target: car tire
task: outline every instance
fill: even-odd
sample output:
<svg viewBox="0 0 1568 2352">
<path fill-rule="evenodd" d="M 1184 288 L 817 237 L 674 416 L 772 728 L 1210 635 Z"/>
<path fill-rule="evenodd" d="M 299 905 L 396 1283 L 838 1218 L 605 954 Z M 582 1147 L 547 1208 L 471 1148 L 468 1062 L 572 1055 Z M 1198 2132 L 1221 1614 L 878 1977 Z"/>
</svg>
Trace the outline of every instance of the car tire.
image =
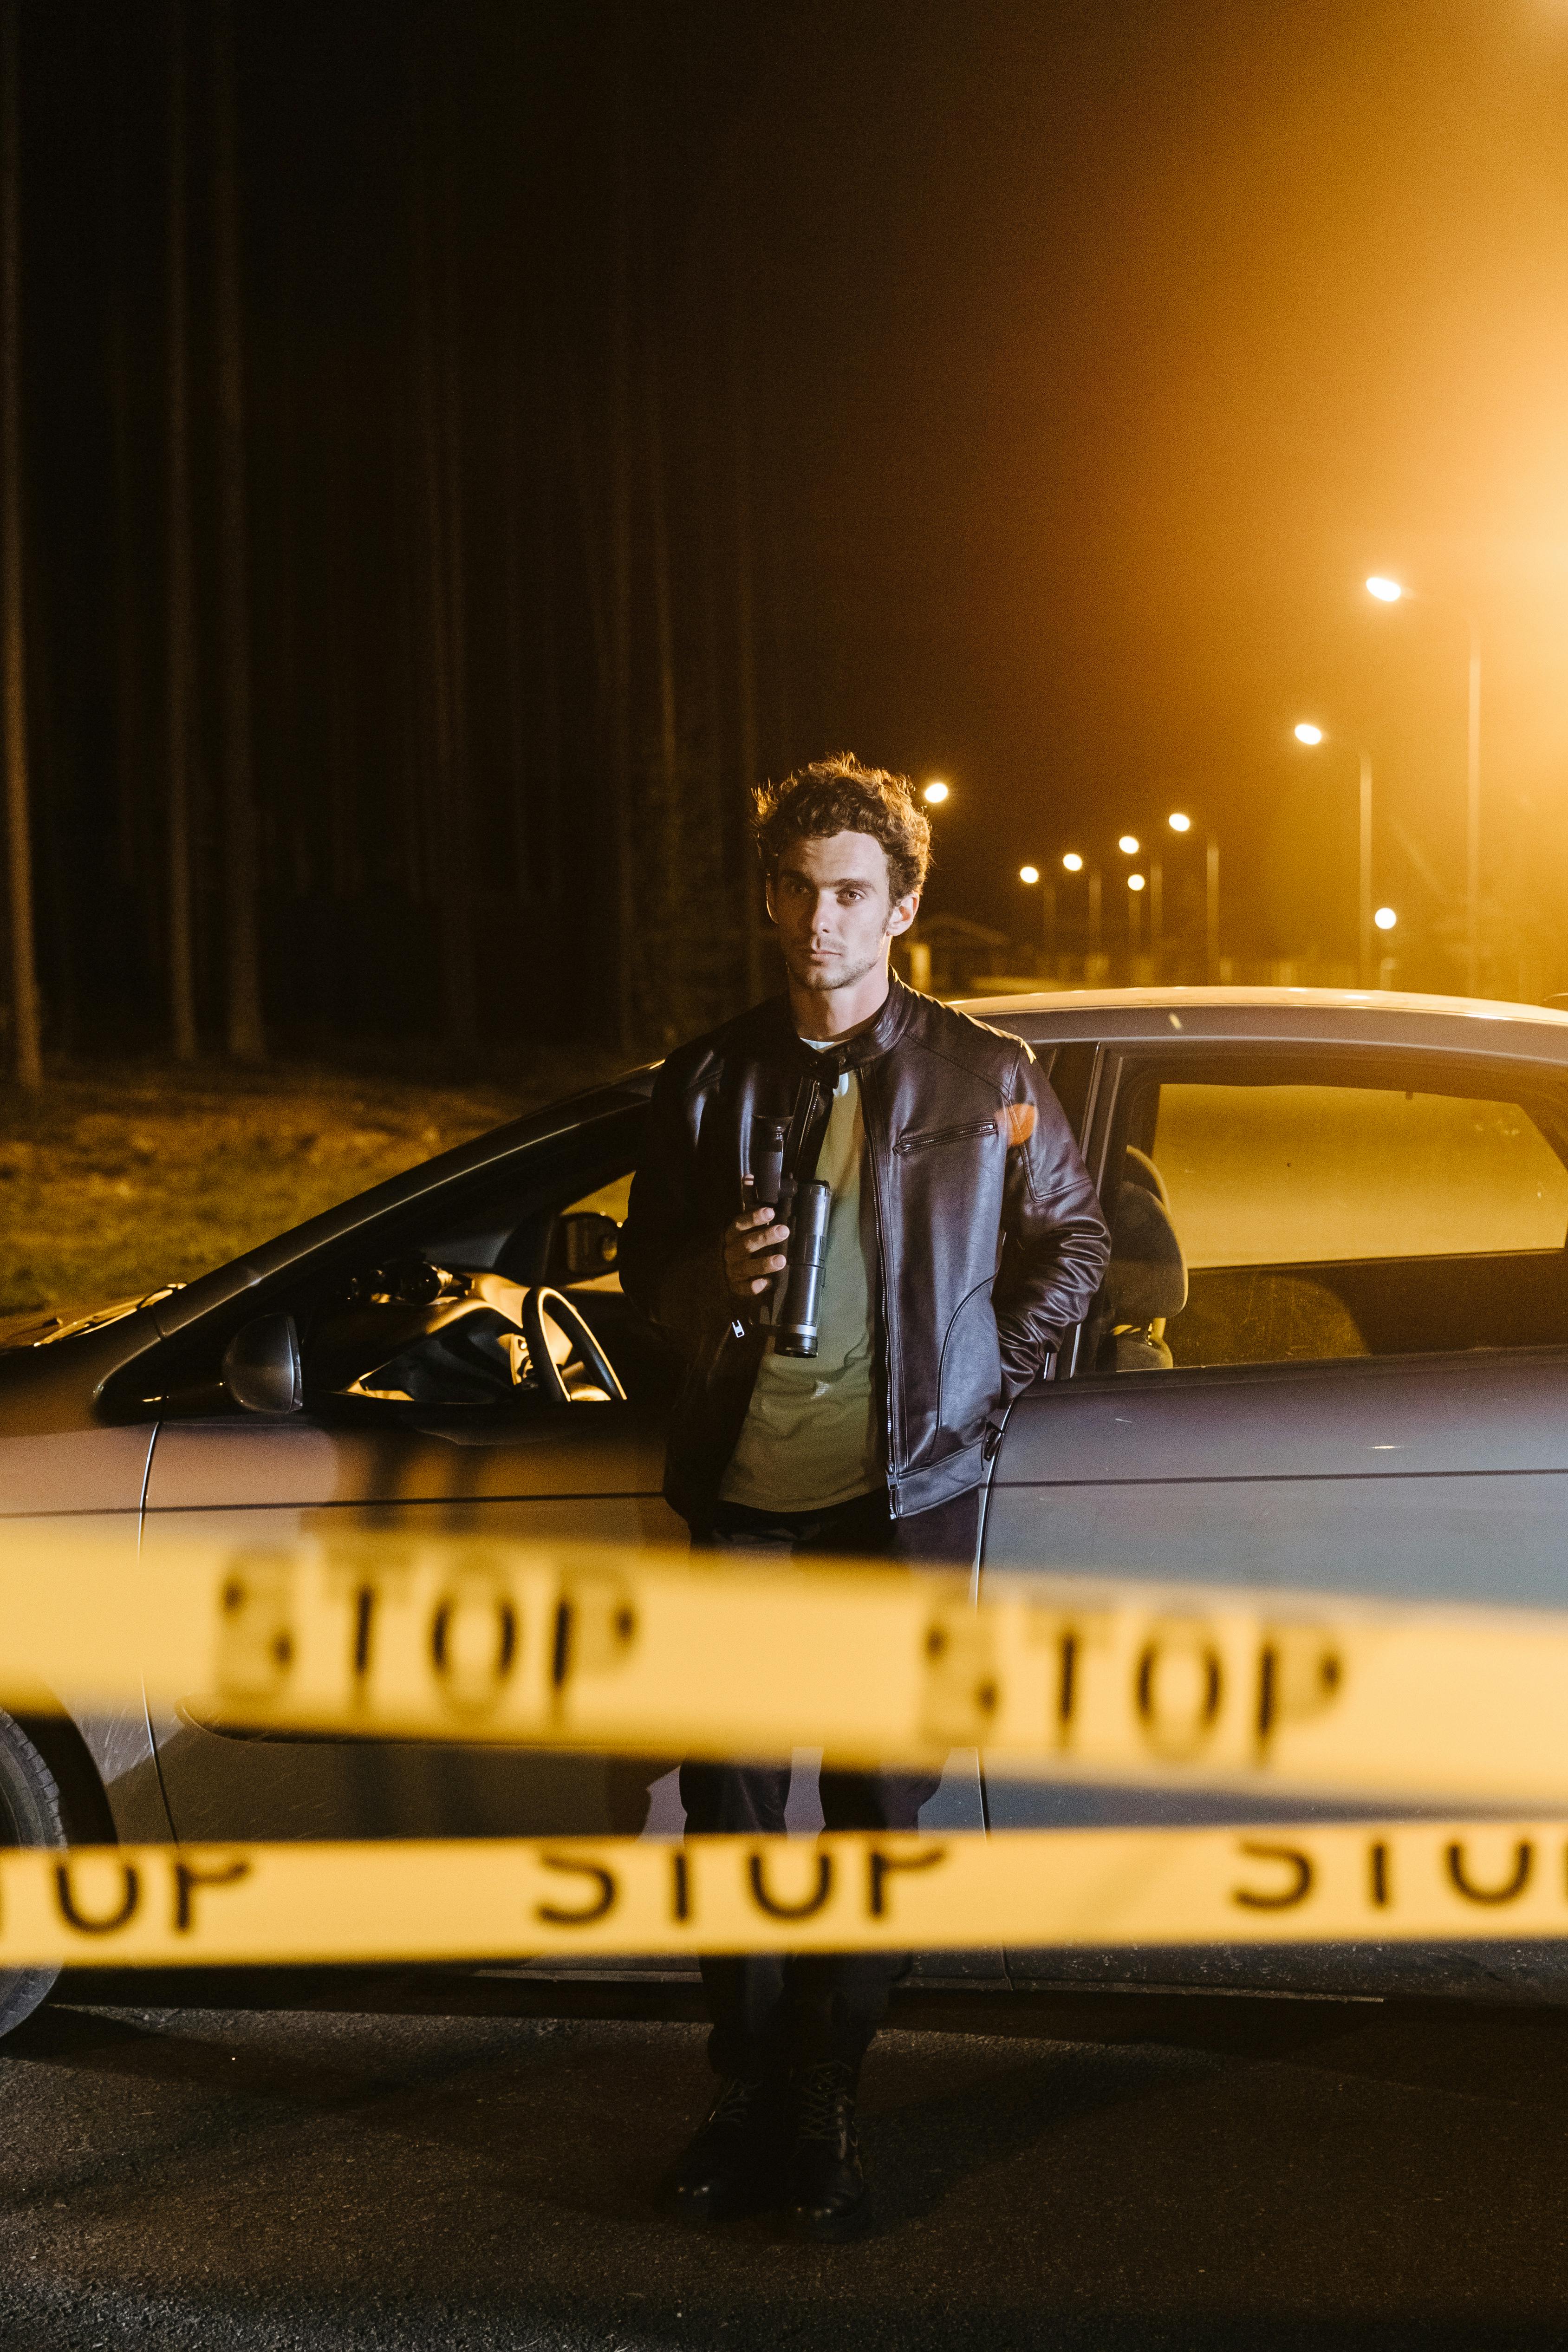
<svg viewBox="0 0 1568 2352">
<path fill-rule="evenodd" d="M 68 1842 L 60 1788 L 50 1767 L 25 1727 L 16 1718 L 0 1708 L 0 1848 L 64 1847 Z M 0 1970 L 0 2037 L 9 2033 L 44 2001 L 60 1973 L 57 1964 L 34 1968 Z"/>
</svg>

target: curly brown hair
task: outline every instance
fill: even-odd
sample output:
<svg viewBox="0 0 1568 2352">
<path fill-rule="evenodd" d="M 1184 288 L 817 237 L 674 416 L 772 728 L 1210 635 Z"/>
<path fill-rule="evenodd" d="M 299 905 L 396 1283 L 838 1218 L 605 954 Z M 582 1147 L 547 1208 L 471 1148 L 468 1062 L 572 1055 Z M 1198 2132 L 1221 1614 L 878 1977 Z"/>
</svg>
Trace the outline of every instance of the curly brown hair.
<svg viewBox="0 0 1568 2352">
<path fill-rule="evenodd" d="M 830 837 L 844 831 L 871 835 L 883 845 L 888 862 L 891 897 L 894 902 L 924 887 L 931 859 L 931 827 L 907 777 L 862 766 L 852 754 L 844 753 L 798 769 L 779 783 L 760 785 L 753 793 L 753 826 L 765 877 L 771 885 L 784 848 L 792 841 Z"/>
</svg>

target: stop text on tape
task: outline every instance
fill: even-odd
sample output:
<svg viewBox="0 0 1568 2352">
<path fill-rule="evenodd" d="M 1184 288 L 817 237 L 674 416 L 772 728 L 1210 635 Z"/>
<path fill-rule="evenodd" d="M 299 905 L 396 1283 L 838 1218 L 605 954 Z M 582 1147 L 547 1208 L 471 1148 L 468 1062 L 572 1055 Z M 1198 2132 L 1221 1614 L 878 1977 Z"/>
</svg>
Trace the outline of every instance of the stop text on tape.
<svg viewBox="0 0 1568 2352">
<path fill-rule="evenodd" d="M 975 1607 L 963 1579 L 890 1568 L 795 1567 L 623 1550 L 590 1553 L 486 1540 L 350 1533 L 279 1548 L 162 1543 L 128 1574 L 123 1558 L 80 1538 L 13 1539 L 0 1571 L 0 1696 L 45 1690 L 114 1699 L 147 1695 L 221 1727 L 536 1744 L 654 1756 L 763 1757 L 816 1745 L 844 1762 L 928 1763 L 962 1746 L 984 1748 L 993 1772 L 1257 1785 L 1531 1804 L 1568 1800 L 1568 1618 L 1057 1576 L 997 1576 Z"/>
<path fill-rule="evenodd" d="M 1186 1830 L 1101 1830 L 952 1835 L 836 1833 L 820 1839 L 699 1837 L 676 1845 L 629 1839 L 11 1850 L 0 1854 L 0 1967 L 479 1960 L 720 1952 L 1207 1945 L 1557 1938 L 1568 1936 L 1568 1823 L 1490 1821 Z"/>
</svg>

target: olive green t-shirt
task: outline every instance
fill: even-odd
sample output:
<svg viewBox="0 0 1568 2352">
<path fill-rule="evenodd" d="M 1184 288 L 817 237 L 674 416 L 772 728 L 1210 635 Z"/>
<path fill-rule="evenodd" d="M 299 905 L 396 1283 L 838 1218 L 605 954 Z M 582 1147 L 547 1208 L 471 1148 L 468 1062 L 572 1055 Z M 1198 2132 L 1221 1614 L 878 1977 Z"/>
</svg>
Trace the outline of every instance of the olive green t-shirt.
<svg viewBox="0 0 1568 2352">
<path fill-rule="evenodd" d="M 745 1423 L 720 1487 L 721 1498 L 750 1508 L 799 1513 L 830 1507 L 879 1488 L 883 1479 L 873 1377 L 872 1274 L 860 1216 L 864 1133 L 858 1076 L 846 1071 L 838 1082 L 815 1173 L 832 1189 L 820 1307 L 819 1351 L 813 1359 L 779 1357 L 770 1346 L 761 1363 Z"/>
</svg>

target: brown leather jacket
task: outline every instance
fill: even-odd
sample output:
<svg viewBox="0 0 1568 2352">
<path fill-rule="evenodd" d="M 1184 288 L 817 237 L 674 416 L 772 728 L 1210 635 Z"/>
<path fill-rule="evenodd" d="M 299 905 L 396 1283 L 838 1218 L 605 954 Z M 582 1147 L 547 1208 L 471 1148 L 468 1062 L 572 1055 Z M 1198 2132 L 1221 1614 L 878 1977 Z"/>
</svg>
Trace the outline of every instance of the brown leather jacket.
<svg viewBox="0 0 1568 2352">
<path fill-rule="evenodd" d="M 750 1109 L 789 1116 L 802 1076 L 833 1083 L 845 1067 L 858 1072 L 866 1140 L 862 1196 L 874 1218 L 877 1374 L 890 1507 L 902 1517 L 978 1485 L 999 1439 L 1002 1408 L 1038 1376 L 1049 1353 L 1089 1309 L 1110 1252 L 1106 1224 L 1064 1116 L 1028 1046 L 894 981 L 876 1023 L 835 1050 L 818 1054 L 800 1043 L 784 998 L 772 999 L 673 1054 L 659 1072 L 619 1258 L 623 1288 L 673 1341 L 685 1368 L 669 1438 L 665 1493 L 675 1509 L 699 1527 L 709 1515 L 744 1419 L 765 1342 L 725 1286 L 723 1228 L 740 1213 Z"/>
</svg>

